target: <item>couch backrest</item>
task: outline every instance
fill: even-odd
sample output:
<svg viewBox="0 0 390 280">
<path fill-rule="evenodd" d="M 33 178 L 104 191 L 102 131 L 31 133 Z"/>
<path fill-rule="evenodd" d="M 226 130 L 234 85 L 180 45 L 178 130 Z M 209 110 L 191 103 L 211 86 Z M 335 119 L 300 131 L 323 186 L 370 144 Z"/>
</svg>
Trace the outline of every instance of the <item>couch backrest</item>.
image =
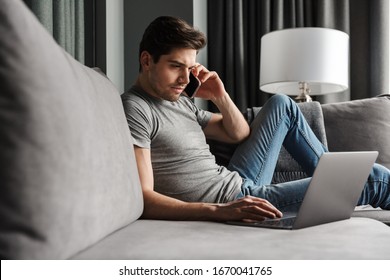
<svg viewBox="0 0 390 280">
<path fill-rule="evenodd" d="M 119 93 L 110 81 L 97 72 L 82 65 L 60 48 L 23 3 L 19 0 L 0 0 L 0 148 L 0 180 L 1 184 L 0 199 L 0 259 L 58 259 L 67 258 L 95 243 L 107 235 L 137 219 L 142 211 L 142 197 L 131 137 L 124 113 Z"/>
</svg>

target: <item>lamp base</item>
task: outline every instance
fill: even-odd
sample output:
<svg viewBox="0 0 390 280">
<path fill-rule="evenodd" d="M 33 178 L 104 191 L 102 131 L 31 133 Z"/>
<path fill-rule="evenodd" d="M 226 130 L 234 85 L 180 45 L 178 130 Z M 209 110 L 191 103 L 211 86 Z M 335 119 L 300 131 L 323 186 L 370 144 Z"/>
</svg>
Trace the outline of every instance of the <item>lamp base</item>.
<svg viewBox="0 0 390 280">
<path fill-rule="evenodd" d="M 299 82 L 299 85 L 300 93 L 295 99 L 296 102 L 298 103 L 307 102 L 311 102 L 312 100 L 312 98 L 307 94 L 311 91 L 307 82 L 301 81 L 303 82 Z"/>
<path fill-rule="evenodd" d="M 295 100 L 297 103 L 312 102 L 312 99 L 309 95 L 305 94 L 302 94 L 298 95 L 296 98 L 295 96 Z"/>
</svg>

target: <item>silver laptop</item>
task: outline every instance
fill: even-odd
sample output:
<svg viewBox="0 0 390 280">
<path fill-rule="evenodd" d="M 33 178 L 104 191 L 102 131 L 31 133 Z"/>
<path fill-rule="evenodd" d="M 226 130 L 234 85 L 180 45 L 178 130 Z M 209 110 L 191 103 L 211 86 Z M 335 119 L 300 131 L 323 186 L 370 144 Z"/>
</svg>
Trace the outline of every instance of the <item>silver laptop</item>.
<svg viewBox="0 0 390 280">
<path fill-rule="evenodd" d="M 248 226 L 287 229 L 298 229 L 321 224 L 337 221 L 350 218 L 360 196 L 375 161 L 378 155 L 376 151 L 368 152 L 332 152 L 323 154 L 319 161 L 300 207 L 298 213 L 286 213 L 281 219 L 267 219 L 263 221 L 250 223 L 244 222 L 229 222 L 230 224 Z"/>
</svg>

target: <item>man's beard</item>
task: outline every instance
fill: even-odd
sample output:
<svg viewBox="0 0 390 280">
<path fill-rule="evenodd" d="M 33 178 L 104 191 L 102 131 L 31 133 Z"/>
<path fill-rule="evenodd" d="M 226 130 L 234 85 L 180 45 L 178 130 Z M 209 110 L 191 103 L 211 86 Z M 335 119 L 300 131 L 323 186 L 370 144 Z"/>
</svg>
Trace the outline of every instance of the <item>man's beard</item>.
<svg viewBox="0 0 390 280">
<path fill-rule="evenodd" d="M 174 102 L 180 99 L 181 94 L 172 94 L 171 92 L 167 91 L 168 92 L 162 91 L 161 91 L 156 87 L 152 89 L 156 92 L 158 96 L 162 99 L 167 101 Z M 184 88 L 183 89 L 184 91 Z"/>
</svg>

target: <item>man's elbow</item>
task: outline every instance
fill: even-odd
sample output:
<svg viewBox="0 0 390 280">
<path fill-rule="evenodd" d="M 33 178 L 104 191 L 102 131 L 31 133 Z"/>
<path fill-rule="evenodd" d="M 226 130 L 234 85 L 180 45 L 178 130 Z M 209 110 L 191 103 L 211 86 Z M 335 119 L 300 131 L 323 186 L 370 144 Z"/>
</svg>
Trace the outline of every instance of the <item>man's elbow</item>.
<svg viewBox="0 0 390 280">
<path fill-rule="evenodd" d="M 142 219 L 153 219 L 155 215 L 153 214 L 154 202 L 153 195 L 154 197 L 153 191 L 147 190 L 143 190 L 143 212 L 141 216 Z"/>
<path fill-rule="evenodd" d="M 244 141 L 249 137 L 250 133 L 250 128 L 248 127 L 244 127 L 234 133 L 231 133 L 229 136 L 233 144 L 238 144 Z"/>
</svg>

